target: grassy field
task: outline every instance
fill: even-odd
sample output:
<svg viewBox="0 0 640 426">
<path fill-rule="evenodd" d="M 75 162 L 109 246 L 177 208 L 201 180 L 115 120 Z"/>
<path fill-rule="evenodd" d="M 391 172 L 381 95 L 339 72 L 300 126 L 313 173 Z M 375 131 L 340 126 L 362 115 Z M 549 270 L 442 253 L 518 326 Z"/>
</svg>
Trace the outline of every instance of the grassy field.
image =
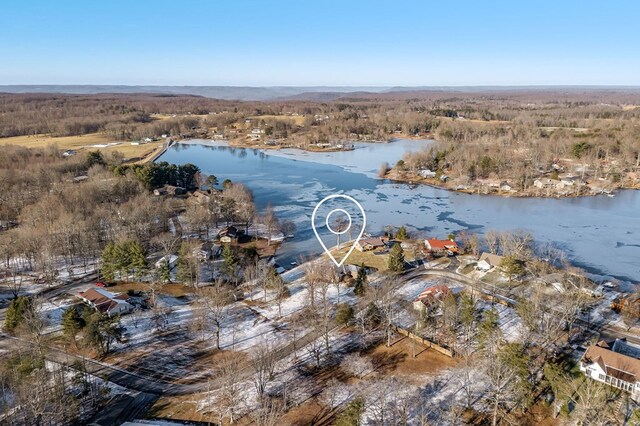
<svg viewBox="0 0 640 426">
<path fill-rule="evenodd" d="M 255 116 L 247 117 L 253 120 L 268 119 L 284 121 L 291 121 L 295 123 L 293 124 L 300 125 L 304 125 L 306 117 L 304 116 L 300 116 L 278 115 L 261 115 L 259 116 Z"/>
<path fill-rule="evenodd" d="M 133 145 L 129 142 L 115 142 L 110 138 L 103 134 L 97 133 L 75 136 L 54 137 L 49 135 L 43 135 L 21 136 L 5 138 L 0 138 L 0 146 L 7 145 L 15 145 L 30 148 L 40 148 L 55 145 L 61 150 L 73 149 L 79 152 L 85 151 L 98 150 L 106 153 L 116 151 L 121 152 L 125 158 L 134 160 L 143 159 L 148 157 L 162 147 L 162 142 L 154 142 L 146 144 L 137 145 Z"/>
<path fill-rule="evenodd" d="M 388 262 L 389 254 L 384 254 L 376 255 L 371 252 L 361 252 L 355 249 L 349 256 L 345 263 L 358 265 L 365 264 L 365 266 L 374 268 L 380 271 L 386 271 L 388 268 Z M 332 250 L 332 253 L 336 259 L 341 260 L 346 254 L 351 246 L 349 245 L 348 247 L 344 247 L 339 250 Z"/>
</svg>

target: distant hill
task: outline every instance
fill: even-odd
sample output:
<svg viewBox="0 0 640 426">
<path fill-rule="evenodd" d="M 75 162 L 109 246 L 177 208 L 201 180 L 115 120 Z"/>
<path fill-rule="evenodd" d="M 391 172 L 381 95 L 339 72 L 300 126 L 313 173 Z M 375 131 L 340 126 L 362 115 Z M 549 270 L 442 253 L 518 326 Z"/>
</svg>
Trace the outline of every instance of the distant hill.
<svg viewBox="0 0 640 426">
<path fill-rule="evenodd" d="M 494 97 L 526 97 L 534 94 L 538 96 L 567 97 L 586 95 L 591 99 L 606 95 L 617 94 L 636 95 L 640 93 L 640 87 L 624 86 L 461 86 L 449 87 L 445 86 L 385 87 L 368 87 L 346 86 L 342 87 L 320 86 L 311 87 L 295 86 L 254 87 L 248 86 L 139 86 L 117 85 L 0 85 L 0 93 L 46 93 L 69 94 L 154 94 L 199 96 L 213 99 L 247 101 L 275 101 L 296 100 L 316 102 L 328 102 L 339 100 L 347 102 L 357 100 L 424 99 L 442 99 L 450 97 L 472 97 L 483 95 Z"/>
<path fill-rule="evenodd" d="M 327 87 L 323 86 L 313 87 L 279 87 L 203 86 L 137 86 L 115 85 L 0 85 L 0 92 L 11 93 L 53 93 L 76 94 L 125 94 L 140 93 L 186 95 L 194 95 L 217 99 L 251 101 L 267 101 L 279 99 L 324 100 L 336 99 L 344 94 L 355 92 L 363 92 L 380 93 L 389 89 L 384 87 Z"/>
</svg>

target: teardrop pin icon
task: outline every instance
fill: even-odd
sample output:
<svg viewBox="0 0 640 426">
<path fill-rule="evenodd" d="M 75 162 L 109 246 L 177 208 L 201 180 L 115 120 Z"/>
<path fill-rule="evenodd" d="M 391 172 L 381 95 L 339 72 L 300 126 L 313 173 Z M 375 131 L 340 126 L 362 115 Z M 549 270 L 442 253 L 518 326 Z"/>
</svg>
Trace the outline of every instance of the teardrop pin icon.
<svg viewBox="0 0 640 426">
<path fill-rule="evenodd" d="M 357 244 L 364 234 L 366 226 L 366 215 L 364 210 L 360 203 L 350 196 L 342 194 L 333 194 L 322 199 L 315 207 L 313 211 L 311 225 L 316 237 L 325 251 L 333 262 L 339 267 L 345 262 L 356 247 Z M 337 243 L 333 251 L 329 247 L 320 235 L 323 229 L 327 230 L 329 238 L 334 236 Z M 350 243 L 350 247 L 346 253 L 342 256 L 341 250 L 343 249 L 341 241 Z M 354 232 L 357 232 L 357 236 L 353 238 Z M 343 238 L 348 238 L 346 242 Z M 327 236 L 323 237 L 326 241 Z"/>
</svg>

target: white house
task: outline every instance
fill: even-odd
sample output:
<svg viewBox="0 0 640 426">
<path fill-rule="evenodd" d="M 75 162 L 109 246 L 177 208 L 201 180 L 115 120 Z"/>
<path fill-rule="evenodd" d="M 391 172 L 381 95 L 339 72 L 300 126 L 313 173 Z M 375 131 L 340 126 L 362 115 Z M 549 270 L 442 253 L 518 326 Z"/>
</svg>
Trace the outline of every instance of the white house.
<svg viewBox="0 0 640 426">
<path fill-rule="evenodd" d="M 84 302 L 98 311 L 110 316 L 114 315 L 127 313 L 132 310 L 132 305 L 128 302 L 129 296 L 125 294 L 114 294 L 102 288 L 96 287 L 80 293 L 78 295 Z"/>
<path fill-rule="evenodd" d="M 437 173 L 428 169 L 424 169 L 419 171 L 419 175 L 424 178 L 435 178 Z"/>
<path fill-rule="evenodd" d="M 502 261 L 504 258 L 501 256 L 489 253 L 483 252 L 475 268 L 479 270 L 485 272 L 490 270 L 501 265 Z"/>
<path fill-rule="evenodd" d="M 547 188 L 554 186 L 554 182 L 551 179 L 547 178 L 541 178 L 535 180 L 533 185 L 538 188 L 542 189 Z"/>
<path fill-rule="evenodd" d="M 162 257 L 155 263 L 155 267 L 158 269 L 162 267 L 163 263 L 165 263 L 168 265 L 169 269 L 172 269 L 177 265 L 178 257 L 177 255 L 170 254 L 172 255 L 167 255 Z"/>
<path fill-rule="evenodd" d="M 589 378 L 623 390 L 630 393 L 632 398 L 636 401 L 640 401 L 640 346 L 632 345 L 622 340 L 617 339 L 611 348 L 604 340 L 589 347 L 583 356 L 580 362 L 580 369 Z"/>
</svg>

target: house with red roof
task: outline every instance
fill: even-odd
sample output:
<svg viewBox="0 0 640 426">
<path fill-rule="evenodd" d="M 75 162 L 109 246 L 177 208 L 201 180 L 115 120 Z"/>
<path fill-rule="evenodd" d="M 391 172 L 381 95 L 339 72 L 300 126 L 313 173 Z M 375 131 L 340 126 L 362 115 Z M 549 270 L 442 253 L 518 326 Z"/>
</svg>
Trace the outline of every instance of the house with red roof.
<svg viewBox="0 0 640 426">
<path fill-rule="evenodd" d="M 459 248 L 457 244 L 454 240 L 425 239 L 425 248 L 433 254 L 446 255 L 452 256 L 458 252 Z"/>
<path fill-rule="evenodd" d="M 429 309 L 433 308 L 439 304 L 439 302 L 443 301 L 446 297 L 452 293 L 450 289 L 445 285 L 433 285 L 423 290 L 417 297 L 414 302 L 414 309 L 418 310 Z"/>
<path fill-rule="evenodd" d="M 99 312 L 100 312 L 109 316 L 127 313 L 132 310 L 132 305 L 128 302 L 129 296 L 125 294 L 114 294 L 102 288 L 94 287 L 78 294 L 78 297 L 84 302 Z"/>
</svg>

